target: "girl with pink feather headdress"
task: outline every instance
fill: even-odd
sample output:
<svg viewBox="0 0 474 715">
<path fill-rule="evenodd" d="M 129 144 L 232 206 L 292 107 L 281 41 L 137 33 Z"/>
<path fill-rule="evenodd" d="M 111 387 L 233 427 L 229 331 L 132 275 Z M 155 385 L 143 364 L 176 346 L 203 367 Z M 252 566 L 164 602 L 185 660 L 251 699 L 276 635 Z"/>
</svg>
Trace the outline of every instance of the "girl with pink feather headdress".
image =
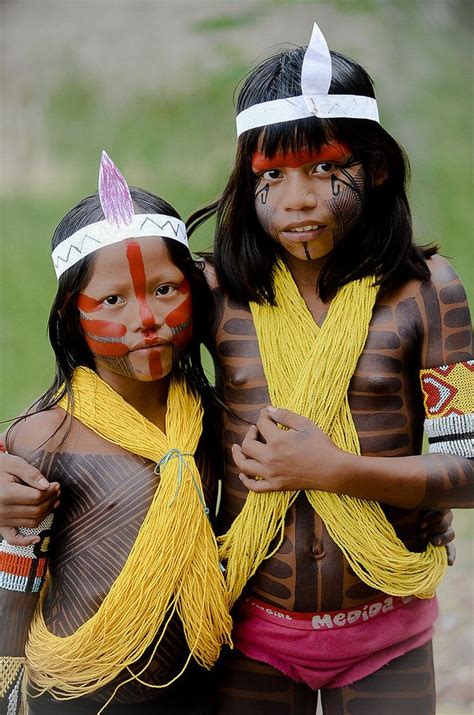
<svg viewBox="0 0 474 715">
<path fill-rule="evenodd" d="M 25 683 L 30 714 L 124 712 L 197 714 L 209 712 L 211 693 L 209 672 L 224 643 L 230 643 L 230 620 L 225 586 L 210 518 L 214 503 L 216 473 L 204 453 L 219 443 L 216 401 L 200 364 L 199 346 L 213 310 L 203 269 L 190 256 L 184 224 L 170 204 L 146 191 L 129 186 L 105 152 L 101 158 L 98 193 L 83 199 L 61 220 L 54 233 L 52 258 L 59 285 L 49 318 L 49 334 L 56 360 L 56 373 L 51 387 L 7 431 L 6 448 L 41 469 L 47 480 L 61 484 L 61 506 L 35 529 L 22 531 L 36 542 L 22 548 L 0 543 L 0 601 L 5 620 L 0 636 L 2 713 L 19 713 Z"/>
</svg>

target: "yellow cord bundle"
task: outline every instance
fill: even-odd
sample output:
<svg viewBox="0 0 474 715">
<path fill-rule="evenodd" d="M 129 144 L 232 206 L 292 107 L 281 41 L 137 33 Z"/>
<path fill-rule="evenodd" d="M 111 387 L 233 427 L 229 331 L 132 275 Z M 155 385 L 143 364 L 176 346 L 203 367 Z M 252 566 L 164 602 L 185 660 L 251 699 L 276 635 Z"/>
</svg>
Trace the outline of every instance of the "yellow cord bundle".
<svg viewBox="0 0 474 715">
<path fill-rule="evenodd" d="M 193 457 L 202 429 L 202 409 L 200 401 L 191 391 L 184 380 L 172 378 L 168 398 L 166 418 L 166 435 L 128 404 L 92 371 L 86 368 L 77 368 L 73 378 L 74 416 L 99 435 L 131 452 L 160 464 L 160 482 L 136 539 L 122 570 L 96 613 L 70 636 L 59 637 L 49 632 L 44 621 L 41 607 L 37 609 L 26 650 L 28 678 L 39 691 L 48 691 L 60 700 L 83 696 L 110 682 L 125 668 L 135 663 L 152 643 L 164 622 L 164 628 L 175 610 L 180 615 L 191 654 L 208 669 L 217 660 L 222 643 L 230 643 L 231 622 L 225 585 L 218 559 L 217 544 L 205 511 L 201 480 Z M 64 398 L 61 404 L 67 410 L 67 402 Z"/>
<path fill-rule="evenodd" d="M 349 384 L 366 341 L 377 289 L 372 278 L 353 281 L 337 292 L 321 329 L 316 325 L 286 266 L 280 261 L 275 276 L 277 306 L 251 304 L 262 360 L 272 402 L 276 406 L 290 409 L 311 419 L 343 450 L 360 455 L 359 441 L 350 410 L 347 395 Z M 447 566 L 446 549 L 429 545 L 424 553 L 411 553 L 401 542 L 378 503 L 336 494 L 312 490 L 306 492 L 307 498 L 324 522 L 331 537 L 344 553 L 353 570 L 361 580 L 374 588 L 393 595 L 415 595 L 421 598 L 430 598 L 444 574 Z M 278 550 L 283 537 L 285 514 L 299 492 L 249 493 L 243 509 L 227 533 L 219 539 L 221 560 L 227 561 L 227 581 L 232 604 L 238 598 L 248 579 L 254 574 L 260 563 Z M 269 545 L 279 532 L 280 539 L 272 554 L 268 554 Z"/>
</svg>

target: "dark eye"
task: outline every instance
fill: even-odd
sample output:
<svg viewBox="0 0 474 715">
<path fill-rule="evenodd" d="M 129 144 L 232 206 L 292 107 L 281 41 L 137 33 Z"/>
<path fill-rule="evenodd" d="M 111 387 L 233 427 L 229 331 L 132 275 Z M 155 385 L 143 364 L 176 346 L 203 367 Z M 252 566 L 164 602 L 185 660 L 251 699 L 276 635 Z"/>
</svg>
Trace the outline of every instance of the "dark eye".
<svg viewBox="0 0 474 715">
<path fill-rule="evenodd" d="M 277 179 L 281 177 L 281 171 L 278 169 L 269 169 L 261 174 L 260 177 L 266 180 L 273 180 Z"/>
<path fill-rule="evenodd" d="M 123 298 L 117 295 L 111 295 L 104 299 L 103 302 L 107 305 L 112 305 L 110 306 L 116 305 L 119 303 L 123 302 Z"/>
<path fill-rule="evenodd" d="M 328 174 L 333 173 L 337 170 L 338 166 L 337 164 L 329 162 L 323 162 L 316 164 L 313 168 L 314 173 L 319 174 Z"/>
<path fill-rule="evenodd" d="M 163 284 L 156 289 L 155 294 L 158 295 L 166 296 L 171 294 L 174 290 L 176 290 L 174 286 L 169 284 Z"/>
</svg>

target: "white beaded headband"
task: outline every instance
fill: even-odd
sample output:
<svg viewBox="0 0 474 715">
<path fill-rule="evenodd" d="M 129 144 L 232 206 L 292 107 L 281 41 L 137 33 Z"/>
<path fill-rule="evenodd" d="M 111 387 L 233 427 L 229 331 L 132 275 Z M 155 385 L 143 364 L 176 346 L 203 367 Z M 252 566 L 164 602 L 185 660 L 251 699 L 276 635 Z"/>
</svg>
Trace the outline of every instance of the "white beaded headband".
<svg viewBox="0 0 474 715">
<path fill-rule="evenodd" d="M 52 252 L 52 259 L 57 278 L 69 268 L 86 256 L 99 249 L 126 239 L 153 236 L 171 238 L 188 246 L 188 242 L 185 225 L 182 221 L 172 216 L 157 213 L 143 214 L 135 214 L 132 200 L 127 182 L 107 154 L 102 151 L 99 173 L 99 196 L 105 219 L 88 225 L 78 230 L 58 245 Z"/>
<path fill-rule="evenodd" d="M 367 119 L 379 122 L 379 117 L 376 99 L 367 96 L 328 94 L 332 76 L 332 66 L 330 53 L 325 38 L 315 22 L 312 35 L 303 60 L 301 75 L 301 95 L 284 98 L 256 104 L 240 112 L 236 117 L 237 137 L 247 130 L 277 123 L 297 120 L 313 116 L 320 118 L 346 118 Z"/>
</svg>

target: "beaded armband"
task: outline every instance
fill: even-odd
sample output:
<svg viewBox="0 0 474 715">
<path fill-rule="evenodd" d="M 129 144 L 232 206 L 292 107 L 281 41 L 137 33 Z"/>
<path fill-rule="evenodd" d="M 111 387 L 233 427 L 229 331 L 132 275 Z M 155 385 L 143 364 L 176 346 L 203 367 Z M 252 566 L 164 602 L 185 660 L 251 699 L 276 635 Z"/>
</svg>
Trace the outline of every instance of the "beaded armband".
<svg viewBox="0 0 474 715">
<path fill-rule="evenodd" d="M 41 538 L 38 543 L 27 546 L 19 546 L 11 545 L 4 540 L 0 541 L 0 587 L 9 590 L 24 592 L 40 592 L 45 577 L 53 514 L 49 514 L 36 528 L 20 528 L 19 532 L 24 535 L 37 535 Z"/>
<path fill-rule="evenodd" d="M 25 657 L 0 656 L 0 711 L 1 715 L 15 715 L 20 712 L 21 699 L 22 693 L 22 683 L 24 672 Z"/>
<path fill-rule="evenodd" d="M 424 425 L 429 445 L 429 452 L 444 452 L 470 458 L 474 457 L 474 360 L 420 370 L 420 376 L 421 386 L 424 399 L 426 419 Z"/>
</svg>

